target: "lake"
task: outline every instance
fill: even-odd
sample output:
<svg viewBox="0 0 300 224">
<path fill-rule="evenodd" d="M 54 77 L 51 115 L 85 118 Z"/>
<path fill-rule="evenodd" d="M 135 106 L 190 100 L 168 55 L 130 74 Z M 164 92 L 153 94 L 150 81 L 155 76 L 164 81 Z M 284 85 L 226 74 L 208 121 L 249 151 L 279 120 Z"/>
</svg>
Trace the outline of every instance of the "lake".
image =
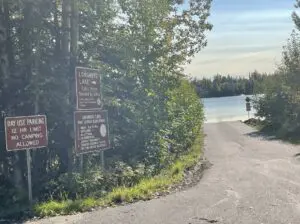
<svg viewBox="0 0 300 224">
<path fill-rule="evenodd" d="M 202 101 L 204 105 L 205 117 L 205 123 L 211 123 L 227 121 L 245 120 L 248 119 L 248 113 L 246 110 L 246 104 L 245 100 L 247 96 L 248 95 L 243 95 L 239 96 L 228 97 L 212 98 L 203 98 Z M 250 113 L 250 117 L 254 117 L 254 113 L 255 113 L 254 109 L 252 107 L 252 111 Z M 248 96 L 251 97 L 253 96 Z"/>
</svg>

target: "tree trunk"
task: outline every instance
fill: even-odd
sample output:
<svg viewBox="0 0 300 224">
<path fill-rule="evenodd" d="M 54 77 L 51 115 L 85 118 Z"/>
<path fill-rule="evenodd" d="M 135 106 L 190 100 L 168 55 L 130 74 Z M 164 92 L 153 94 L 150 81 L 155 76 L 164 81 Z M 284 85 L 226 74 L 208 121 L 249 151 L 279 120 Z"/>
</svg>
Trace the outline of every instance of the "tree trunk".
<svg viewBox="0 0 300 224">
<path fill-rule="evenodd" d="M 77 61 L 78 46 L 79 32 L 79 15 L 78 2 L 77 0 L 73 0 L 72 3 L 72 12 L 71 29 L 71 51 L 72 61 L 76 63 Z"/>
<path fill-rule="evenodd" d="M 71 7 L 70 0 L 63 0 L 62 5 L 62 52 L 63 58 L 69 65 L 68 61 L 70 54 L 70 35 L 71 23 L 70 19 L 71 13 Z"/>
<path fill-rule="evenodd" d="M 59 10 L 58 8 L 59 0 L 55 0 L 54 5 L 54 17 L 55 33 L 55 58 L 60 58 L 61 50 L 61 37 L 59 21 L 60 20 L 59 15 Z"/>
<path fill-rule="evenodd" d="M 5 11 L 6 13 L 7 9 L 5 9 L 6 4 L 3 3 L 3 6 L 0 5 L 0 73 L 3 80 L 1 80 L 3 83 L 4 85 L 5 79 L 8 75 L 8 69 L 9 65 L 7 51 L 6 46 L 8 37 L 7 32 L 7 26 L 6 19 L 8 19 L 6 16 Z"/>
<path fill-rule="evenodd" d="M 70 89 L 70 99 L 71 105 L 75 105 L 75 98 L 74 96 L 76 95 L 75 88 L 75 69 L 77 65 L 78 48 L 79 30 L 79 17 L 78 0 L 73 0 L 72 3 L 71 7 L 72 11 L 71 24 L 71 53 L 70 74 L 69 78 L 70 82 L 69 81 Z M 73 135 L 74 129 L 73 127 L 70 132 L 70 136 L 74 139 L 75 133 Z M 73 153 L 73 147 L 69 147 L 69 154 L 72 155 Z M 75 107 L 70 107 L 73 108 Z"/>
<path fill-rule="evenodd" d="M 6 47 L 7 37 L 7 28 L 5 22 L 6 18 L 5 17 L 5 8 L 4 4 L 0 4 L 0 78 L 1 76 L 0 85 L 0 89 L 4 89 L 5 84 L 6 80 L 5 77 L 7 77 L 8 73 L 8 59 Z M 4 141 L 1 141 L 2 148 L 1 146 L 0 151 L 0 166 L 2 170 L 0 173 L 2 173 L 5 175 L 6 179 L 8 178 L 7 173 L 8 168 L 7 161 L 7 157 L 5 149 Z M 3 124 L 4 120 L 2 115 L 0 120 L 1 122 L 0 127 L 1 127 L 0 131 L 4 131 L 4 126 Z M 1 105 L 0 107 L 3 111 L 5 107 L 5 105 Z M 3 93 L 1 94 L 0 95 L 0 99 L 4 99 Z M 5 100 L 1 100 L 2 102 Z"/>
<path fill-rule="evenodd" d="M 0 35 L 0 74 L 2 79 L 1 81 L 2 87 L 1 85 L 3 99 L 5 98 L 8 90 L 8 78 L 10 73 L 9 68 L 11 63 L 13 63 L 8 60 L 13 58 L 11 48 L 12 46 L 10 41 L 9 43 L 10 37 L 9 33 L 10 31 L 9 4 L 8 0 L 2 0 L 0 7 Z M 17 189 L 22 190 L 23 186 L 23 175 L 21 167 L 22 163 L 19 152 L 15 152 L 13 159 L 13 180 L 15 185 Z M 3 100 L 2 101 L 4 105 L 0 105 L 3 107 L 3 110 L 8 108 L 8 105 L 6 105 L 6 100 Z M 7 170 L 7 160 L 3 164 L 3 170 Z M 5 156 L 4 160 L 8 159 L 7 158 L 7 152 L 3 152 L 4 156 Z M 9 48 L 11 53 L 10 57 L 7 52 Z M 9 173 L 3 172 L 7 174 Z"/>
<path fill-rule="evenodd" d="M 8 67 L 11 73 L 14 71 L 14 63 L 13 46 L 11 34 L 11 25 L 9 7 L 9 0 L 4 0 L 3 4 L 4 12 L 4 19 L 6 30 L 7 35 L 6 44 L 6 49 L 8 61 Z"/>
<path fill-rule="evenodd" d="M 70 56 L 71 26 L 71 1 L 69 0 L 63 0 L 62 11 L 62 30 L 63 34 L 62 35 L 62 52 L 63 60 L 65 61 L 66 69 L 67 76 L 66 77 L 68 81 L 68 95 L 67 93 L 69 109 L 72 109 L 71 104 L 72 100 L 71 99 L 72 95 L 71 88 L 71 84 L 70 73 L 72 72 L 70 60 Z M 68 168 L 69 178 L 73 170 L 73 152 L 72 147 L 68 147 Z M 67 124 L 67 127 L 68 125 L 67 131 L 71 131 L 72 130 L 70 121 L 73 121 L 72 117 L 69 117 Z"/>
</svg>

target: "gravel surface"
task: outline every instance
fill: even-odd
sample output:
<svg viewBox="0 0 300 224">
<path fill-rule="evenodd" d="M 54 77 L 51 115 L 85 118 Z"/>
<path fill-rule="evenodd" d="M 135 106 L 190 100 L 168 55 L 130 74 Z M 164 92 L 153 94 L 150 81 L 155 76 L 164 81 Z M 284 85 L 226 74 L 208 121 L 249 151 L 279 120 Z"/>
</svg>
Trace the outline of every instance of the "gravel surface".
<svg viewBox="0 0 300 224">
<path fill-rule="evenodd" d="M 300 146 L 295 146 L 277 141 L 263 138 L 255 134 L 255 130 L 240 122 L 205 124 L 205 131 L 207 135 L 205 143 L 205 155 L 214 166 L 207 170 L 199 183 L 190 188 L 153 200 L 115 208 L 110 208 L 77 215 L 51 218 L 27 223 L 28 224 L 45 224 L 76 223 L 99 224 L 207 224 L 211 223 L 234 224 L 300 224 L 300 159 L 297 155 L 300 151 Z"/>
</svg>

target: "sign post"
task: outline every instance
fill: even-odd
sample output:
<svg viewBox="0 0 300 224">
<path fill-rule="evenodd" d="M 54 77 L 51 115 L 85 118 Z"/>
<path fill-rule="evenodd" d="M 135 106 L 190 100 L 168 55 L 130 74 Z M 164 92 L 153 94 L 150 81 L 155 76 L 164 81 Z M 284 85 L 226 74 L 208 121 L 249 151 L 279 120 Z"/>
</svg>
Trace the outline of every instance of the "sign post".
<svg viewBox="0 0 300 224">
<path fill-rule="evenodd" d="M 34 116 L 11 117 L 5 117 L 5 130 L 6 150 L 10 152 L 11 151 L 26 150 L 27 165 L 28 177 L 28 194 L 29 202 L 32 203 L 32 192 L 31 169 L 31 162 L 30 149 L 47 147 L 48 143 L 47 126 L 47 120 L 45 115 L 32 115 Z"/>
<path fill-rule="evenodd" d="M 104 151 L 101 151 L 101 165 L 103 171 L 105 167 L 104 158 Z"/>
<path fill-rule="evenodd" d="M 28 179 L 27 177 L 28 181 L 28 196 L 30 204 L 32 203 L 32 185 L 31 170 L 31 160 L 30 149 L 27 149 L 26 151 L 27 167 Z"/>
<path fill-rule="evenodd" d="M 246 99 L 246 110 L 248 113 L 248 119 L 250 119 L 251 103 L 250 105 L 250 102 L 251 100 L 248 96 Z"/>
<path fill-rule="evenodd" d="M 79 167 L 80 165 L 79 171 L 80 169 L 80 173 L 83 173 L 84 170 L 84 166 L 83 161 L 84 163 L 83 158 L 83 154 L 81 154 L 79 158 L 80 159 L 79 163 L 80 161 Z"/>
<path fill-rule="evenodd" d="M 101 165 L 104 170 L 104 150 L 110 148 L 109 136 L 108 129 L 108 115 L 107 111 L 102 111 L 101 88 L 101 78 L 99 70 L 81 67 L 75 67 L 76 93 L 76 110 L 74 114 L 75 138 L 75 153 L 80 156 L 80 168 L 82 172 L 83 162 L 83 154 L 95 152 L 101 152 Z"/>
</svg>

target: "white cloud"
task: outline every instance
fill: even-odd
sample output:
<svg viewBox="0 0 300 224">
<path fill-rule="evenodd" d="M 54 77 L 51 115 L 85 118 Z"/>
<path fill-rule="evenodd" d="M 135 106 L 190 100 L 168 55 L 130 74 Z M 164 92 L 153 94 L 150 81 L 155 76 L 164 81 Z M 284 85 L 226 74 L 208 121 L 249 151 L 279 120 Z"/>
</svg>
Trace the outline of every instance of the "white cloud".
<svg viewBox="0 0 300 224">
<path fill-rule="evenodd" d="M 208 46 L 204 49 L 193 59 L 191 64 L 186 66 L 185 72 L 193 76 L 211 76 L 218 73 L 223 74 L 229 74 L 246 75 L 250 72 L 257 70 L 263 72 L 272 72 L 276 67 L 276 62 L 280 61 L 282 48 L 293 28 L 293 23 L 291 17 L 292 9 L 267 9 L 252 11 L 246 9 L 237 11 L 221 11 L 213 12 L 210 20 L 214 26 L 213 31 L 208 34 Z"/>
</svg>

